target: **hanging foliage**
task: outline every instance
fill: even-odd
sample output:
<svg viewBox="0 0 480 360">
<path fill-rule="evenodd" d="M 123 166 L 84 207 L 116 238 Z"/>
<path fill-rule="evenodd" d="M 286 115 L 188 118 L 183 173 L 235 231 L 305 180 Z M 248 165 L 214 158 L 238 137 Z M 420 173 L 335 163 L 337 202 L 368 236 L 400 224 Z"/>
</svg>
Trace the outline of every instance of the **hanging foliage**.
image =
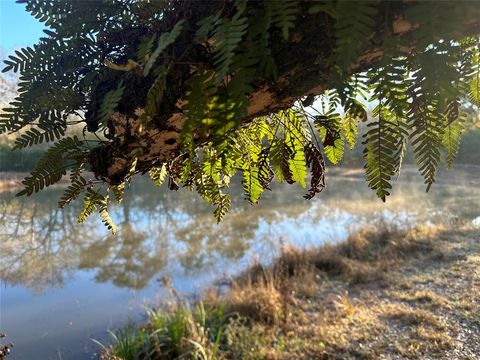
<svg viewBox="0 0 480 360">
<path fill-rule="evenodd" d="M 19 0 L 31 14 L 50 28 L 37 45 L 18 50 L 5 61 L 5 70 L 20 74 L 17 97 L 0 116 L 0 134 L 20 132 L 15 144 L 17 149 L 56 141 L 23 183 L 25 187 L 18 195 L 30 195 L 57 182 L 70 170 L 70 183 L 59 203 L 61 208 L 83 194 L 83 209 L 79 217 L 81 222 L 96 211 L 110 230 L 116 230 L 108 211 L 110 197 L 119 201 L 135 173 L 148 173 L 156 186 L 167 182 L 170 190 L 183 186 L 196 191 L 213 206 L 218 222 L 228 211 L 232 200 L 226 190 L 237 171 L 241 175 L 245 200 L 255 205 L 274 180 L 297 184 L 306 189 L 305 199 L 311 199 L 325 187 L 325 157 L 331 164 L 338 164 L 347 150 L 363 145 L 367 183 L 383 201 L 391 192 L 392 180 L 399 174 L 406 147 L 411 146 L 428 191 L 435 180 L 435 172 L 443 158 L 450 167 L 458 150 L 465 116 L 463 110 L 464 105 L 480 106 L 480 8 L 475 2 L 369 1 L 241 1 L 207 2 L 187 1 L 101 1 Z M 96 132 L 98 142 L 66 136 L 73 115 L 85 124 L 85 132 Z M 97 181 L 86 181 L 83 171 L 93 171 Z M 367 129 L 359 145 L 359 126 Z"/>
</svg>

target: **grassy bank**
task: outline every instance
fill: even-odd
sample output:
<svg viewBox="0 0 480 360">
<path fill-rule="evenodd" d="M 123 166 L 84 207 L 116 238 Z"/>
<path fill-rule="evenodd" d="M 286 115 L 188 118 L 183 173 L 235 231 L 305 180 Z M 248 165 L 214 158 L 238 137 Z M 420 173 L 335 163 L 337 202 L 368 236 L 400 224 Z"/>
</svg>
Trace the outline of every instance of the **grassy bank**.
<svg viewBox="0 0 480 360">
<path fill-rule="evenodd" d="M 346 241 L 337 245 L 327 245 L 318 249 L 300 250 L 290 247 L 284 249 L 281 256 L 267 268 L 256 264 L 239 277 L 223 295 L 211 290 L 206 293 L 202 302 L 190 307 L 179 298 L 165 278 L 165 284 L 176 301 L 170 305 L 149 313 L 149 321 L 142 327 L 131 325 L 115 333 L 113 344 L 103 350 L 102 359 L 339 359 L 398 359 L 409 358 L 474 359 L 480 352 L 480 245 L 479 229 L 461 227 L 453 230 L 438 228 L 418 228 L 406 231 L 382 226 L 366 229 L 350 236 Z"/>
</svg>

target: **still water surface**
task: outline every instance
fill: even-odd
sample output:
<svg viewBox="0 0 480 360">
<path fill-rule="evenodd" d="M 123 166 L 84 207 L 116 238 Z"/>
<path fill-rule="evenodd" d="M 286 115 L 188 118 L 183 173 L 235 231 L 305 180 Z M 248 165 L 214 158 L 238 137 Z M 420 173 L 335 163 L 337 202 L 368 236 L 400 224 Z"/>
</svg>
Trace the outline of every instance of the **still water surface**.
<svg viewBox="0 0 480 360">
<path fill-rule="evenodd" d="M 156 188 L 145 179 L 139 179 L 127 193 L 123 203 L 114 209 L 114 218 L 118 226 L 118 234 L 113 238 L 96 218 L 83 225 L 75 224 L 80 205 L 73 205 L 62 211 L 55 206 L 62 192 L 61 188 L 45 191 L 29 199 L 14 199 L 11 192 L 0 193 L 0 331 L 8 333 L 8 340 L 15 343 L 11 360 L 66 359 L 80 360 L 96 358 L 97 346 L 91 339 L 108 342 L 107 329 L 115 328 L 131 320 L 140 321 L 145 308 L 160 303 L 167 296 L 158 279 L 166 275 L 170 276 L 177 291 L 188 297 L 197 296 L 205 287 L 214 286 L 215 282 L 235 275 L 255 260 L 266 263 L 277 254 L 282 244 L 291 243 L 304 247 L 342 240 L 351 231 L 380 217 L 402 223 L 444 223 L 469 222 L 480 223 L 480 167 L 459 167 L 453 172 L 441 171 L 430 194 L 425 194 L 423 180 L 410 170 L 404 171 L 386 204 L 377 199 L 357 170 L 339 170 L 327 177 L 329 186 L 312 201 L 302 200 L 302 189 L 285 185 L 275 185 L 272 192 L 267 192 L 258 206 L 250 206 L 243 201 L 239 185 L 232 190 L 234 201 L 233 209 L 218 226 L 212 215 L 212 209 L 195 194 L 181 190 L 175 193 Z"/>
</svg>

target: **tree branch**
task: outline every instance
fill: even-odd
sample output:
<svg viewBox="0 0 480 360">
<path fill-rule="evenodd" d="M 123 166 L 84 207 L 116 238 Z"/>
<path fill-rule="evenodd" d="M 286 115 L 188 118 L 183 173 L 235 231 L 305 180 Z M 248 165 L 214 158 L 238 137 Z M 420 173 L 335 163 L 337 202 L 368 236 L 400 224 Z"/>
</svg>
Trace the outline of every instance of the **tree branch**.
<svg viewBox="0 0 480 360">
<path fill-rule="evenodd" d="M 290 36 L 289 41 L 282 41 L 281 34 L 274 34 L 271 43 L 276 45 L 271 51 L 279 72 L 276 80 L 258 79 L 254 84 L 255 91 L 250 95 L 247 113 L 241 124 L 247 124 L 257 117 L 277 112 L 290 107 L 299 99 L 307 96 L 318 95 L 335 84 L 331 74 L 335 65 L 332 61 L 335 40 L 330 34 L 334 34 L 334 22 L 330 17 L 322 13 L 317 16 L 299 16 L 295 30 Z M 133 157 L 138 158 L 136 172 L 145 172 L 159 163 L 170 161 L 179 156 L 181 149 L 181 138 L 180 134 L 184 121 L 182 109 L 185 103 L 182 99 L 185 94 L 179 94 L 173 99 L 168 97 L 161 106 L 170 111 L 161 116 L 167 120 L 160 122 L 152 122 L 144 129 L 138 116 L 128 117 L 119 113 L 115 114 L 110 121 L 110 126 L 112 138 L 110 142 L 92 150 L 90 158 L 91 166 L 97 177 L 111 184 L 116 184 L 122 181 L 129 172 Z M 405 55 L 422 50 L 411 35 L 421 30 L 423 24 L 414 22 L 408 19 L 406 10 L 412 5 L 410 1 L 390 3 L 386 1 L 381 7 L 377 17 L 377 30 L 369 37 L 367 50 L 350 68 L 350 74 L 362 72 L 390 55 L 385 52 L 386 40 L 395 38 L 400 39 L 401 46 L 395 49 L 397 55 Z M 476 10 L 466 14 L 463 28 L 456 33 L 442 34 L 442 30 L 438 29 L 437 38 L 431 41 L 440 40 L 444 34 L 450 39 L 460 39 L 471 34 L 480 34 L 480 5 Z M 185 88 L 181 82 L 169 85 L 181 89 Z M 203 60 L 189 59 L 191 63 L 201 63 Z M 388 19 L 389 25 L 384 25 Z"/>
</svg>

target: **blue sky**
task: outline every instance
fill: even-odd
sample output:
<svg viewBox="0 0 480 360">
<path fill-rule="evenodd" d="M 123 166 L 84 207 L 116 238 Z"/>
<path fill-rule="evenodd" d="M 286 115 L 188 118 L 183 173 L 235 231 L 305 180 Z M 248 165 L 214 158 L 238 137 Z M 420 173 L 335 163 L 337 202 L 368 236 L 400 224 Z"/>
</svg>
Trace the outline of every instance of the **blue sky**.
<svg viewBox="0 0 480 360">
<path fill-rule="evenodd" d="M 17 48 L 35 44 L 42 35 L 42 31 L 45 27 L 25 10 L 25 5 L 15 3 L 15 0 L 0 0 L 0 48 L 10 53 Z"/>
</svg>

